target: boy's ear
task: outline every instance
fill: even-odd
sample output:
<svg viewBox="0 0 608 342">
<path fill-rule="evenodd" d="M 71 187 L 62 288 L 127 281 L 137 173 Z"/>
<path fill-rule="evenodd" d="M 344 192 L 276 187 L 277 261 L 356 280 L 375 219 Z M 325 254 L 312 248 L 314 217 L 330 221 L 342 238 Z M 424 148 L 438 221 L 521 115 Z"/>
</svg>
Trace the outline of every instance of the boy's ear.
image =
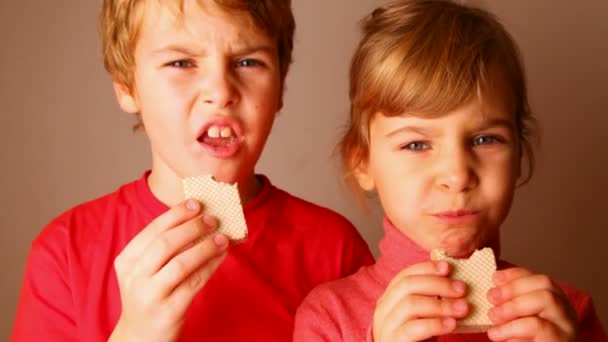
<svg viewBox="0 0 608 342">
<path fill-rule="evenodd" d="M 367 164 L 367 162 L 361 161 L 358 166 L 354 167 L 354 175 L 360 187 L 365 191 L 372 192 L 375 188 L 375 183 L 374 179 L 370 173 Z"/>
<path fill-rule="evenodd" d="M 129 88 L 125 85 L 121 83 L 114 81 L 113 86 L 118 103 L 122 110 L 128 113 L 135 114 L 139 112 L 139 108 L 137 102 L 133 96 Z"/>
</svg>

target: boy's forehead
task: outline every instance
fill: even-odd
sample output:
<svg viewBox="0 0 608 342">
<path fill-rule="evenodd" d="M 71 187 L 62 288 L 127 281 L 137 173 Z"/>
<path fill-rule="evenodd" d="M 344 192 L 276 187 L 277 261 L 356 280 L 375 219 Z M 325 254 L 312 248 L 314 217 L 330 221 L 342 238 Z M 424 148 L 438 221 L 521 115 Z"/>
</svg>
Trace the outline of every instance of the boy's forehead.
<svg viewBox="0 0 608 342">
<path fill-rule="evenodd" d="M 252 45 L 267 45 L 272 48 L 272 41 L 267 34 L 256 26 L 247 12 L 221 8 L 212 1 L 184 0 L 183 2 L 160 0 L 146 3 L 139 32 L 139 39 L 144 40 L 157 48 L 164 46 L 170 46 L 182 43 L 223 41 L 230 45 L 226 48 L 245 48 Z"/>
</svg>

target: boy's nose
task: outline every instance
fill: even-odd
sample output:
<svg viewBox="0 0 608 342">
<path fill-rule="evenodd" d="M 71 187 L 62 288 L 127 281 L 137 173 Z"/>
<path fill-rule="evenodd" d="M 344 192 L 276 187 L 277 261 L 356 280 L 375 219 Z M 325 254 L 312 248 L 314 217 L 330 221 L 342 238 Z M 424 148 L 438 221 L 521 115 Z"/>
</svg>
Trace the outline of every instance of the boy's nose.
<svg viewBox="0 0 608 342">
<path fill-rule="evenodd" d="M 215 72 L 209 73 L 203 83 L 201 94 L 201 99 L 204 104 L 208 105 L 212 105 L 218 108 L 227 108 L 237 103 L 239 99 L 234 81 L 229 73 L 221 70 L 216 70 Z"/>
<path fill-rule="evenodd" d="M 440 157 L 438 164 L 438 170 L 436 180 L 437 185 L 442 189 L 446 191 L 458 193 L 459 192 L 465 192 L 475 187 L 478 183 L 478 179 L 473 167 L 473 162 L 470 155 L 464 151 L 453 150 L 448 152 L 446 151 L 444 155 Z"/>
</svg>

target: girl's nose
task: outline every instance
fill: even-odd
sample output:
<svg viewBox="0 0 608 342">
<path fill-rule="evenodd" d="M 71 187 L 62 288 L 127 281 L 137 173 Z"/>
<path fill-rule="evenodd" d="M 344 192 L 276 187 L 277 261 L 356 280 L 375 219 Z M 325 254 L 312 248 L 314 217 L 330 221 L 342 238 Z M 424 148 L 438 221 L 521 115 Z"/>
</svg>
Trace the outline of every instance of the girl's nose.
<svg viewBox="0 0 608 342">
<path fill-rule="evenodd" d="M 436 181 L 437 185 L 443 190 L 456 193 L 469 191 L 478 184 L 478 178 L 474 170 L 472 158 L 466 151 L 460 150 L 452 150 L 450 151 L 446 151 L 445 154 L 439 157 Z"/>
</svg>

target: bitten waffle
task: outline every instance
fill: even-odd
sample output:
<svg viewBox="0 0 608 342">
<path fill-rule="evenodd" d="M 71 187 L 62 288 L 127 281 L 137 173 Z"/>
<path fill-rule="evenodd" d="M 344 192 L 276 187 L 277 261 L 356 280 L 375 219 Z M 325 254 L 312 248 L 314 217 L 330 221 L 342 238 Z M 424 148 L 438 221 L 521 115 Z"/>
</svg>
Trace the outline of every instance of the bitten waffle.
<svg viewBox="0 0 608 342">
<path fill-rule="evenodd" d="M 215 181 L 211 175 L 185 178 L 182 181 L 184 193 L 186 199 L 196 199 L 202 203 L 204 212 L 216 218 L 219 222 L 218 232 L 225 234 L 229 239 L 238 241 L 243 240 L 247 237 L 247 228 L 238 191 L 236 184 L 232 185 L 226 183 Z"/>
<path fill-rule="evenodd" d="M 468 316 L 463 319 L 458 321 L 455 333 L 485 332 L 492 323 L 488 317 L 488 311 L 492 306 L 487 299 L 487 293 L 489 289 L 493 287 L 492 277 L 496 269 L 496 263 L 494 254 L 492 248 L 482 248 L 484 249 L 475 251 L 469 259 L 455 259 L 448 256 L 443 251 L 437 250 L 431 251 L 431 260 L 447 260 L 453 267 L 451 277 L 465 282 L 468 286 L 467 300 L 471 305 L 471 310 Z"/>
</svg>

